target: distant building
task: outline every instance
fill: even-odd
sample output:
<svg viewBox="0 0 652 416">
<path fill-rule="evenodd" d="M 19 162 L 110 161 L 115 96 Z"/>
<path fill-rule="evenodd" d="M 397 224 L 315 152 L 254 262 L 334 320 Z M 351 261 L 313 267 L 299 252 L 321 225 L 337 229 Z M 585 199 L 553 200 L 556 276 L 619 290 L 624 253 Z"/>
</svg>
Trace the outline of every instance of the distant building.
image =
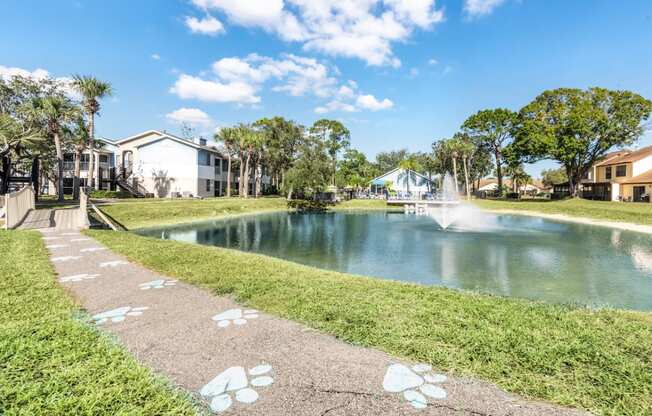
<svg viewBox="0 0 652 416">
<path fill-rule="evenodd" d="M 416 196 L 434 192 L 436 186 L 434 182 L 425 176 L 412 170 L 397 168 L 375 178 L 370 181 L 370 192 L 373 194 L 385 194 L 394 192 L 404 194 L 410 193 Z"/>
<path fill-rule="evenodd" d="M 228 160 L 217 147 L 208 145 L 204 139 L 193 141 L 181 138 L 163 131 L 150 130 L 120 140 L 96 139 L 102 146 L 93 152 L 96 159 L 95 167 L 96 189 L 105 190 L 123 190 L 139 196 L 147 195 L 156 197 L 191 196 L 209 197 L 226 195 Z M 64 194 L 72 194 L 74 167 L 74 154 L 64 154 Z M 80 186 L 87 186 L 90 151 L 86 150 L 81 156 Z M 232 174 L 232 194 L 238 193 L 239 171 Z M 267 189 L 271 179 L 262 173 L 262 190 Z M 253 190 L 255 177 L 251 175 L 249 186 L 250 194 Z M 53 194 L 57 192 L 54 184 L 49 184 L 48 193 Z"/>
<path fill-rule="evenodd" d="M 596 179 L 589 184 L 584 184 L 583 193 L 587 196 L 595 194 L 594 189 L 603 188 L 604 190 L 601 194 L 605 200 L 619 201 L 650 202 L 650 195 L 652 191 L 652 145 L 635 151 L 624 151 L 615 156 L 604 159 L 593 167 Z"/>
<path fill-rule="evenodd" d="M 533 182 L 519 186 L 518 193 L 522 194 L 535 195 L 545 192 L 548 190 L 540 181 L 533 181 Z M 477 191 L 486 195 L 498 192 L 498 181 L 494 178 L 487 178 L 479 180 L 479 184 Z M 503 186 L 513 191 L 513 185 L 511 179 L 503 179 Z"/>
</svg>

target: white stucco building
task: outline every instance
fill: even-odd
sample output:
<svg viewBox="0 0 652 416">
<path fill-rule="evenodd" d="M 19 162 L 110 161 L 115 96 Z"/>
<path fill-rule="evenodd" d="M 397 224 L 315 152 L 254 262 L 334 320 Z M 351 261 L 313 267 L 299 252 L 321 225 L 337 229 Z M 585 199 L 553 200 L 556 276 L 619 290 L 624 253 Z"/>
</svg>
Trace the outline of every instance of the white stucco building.
<svg viewBox="0 0 652 416">
<path fill-rule="evenodd" d="M 209 145 L 204 139 L 187 140 L 163 131 L 150 130 L 138 134 L 114 141 L 99 139 L 103 147 L 95 151 L 96 163 L 95 169 L 96 189 L 109 190 L 121 189 L 156 197 L 193 196 L 208 197 L 226 195 L 228 162 L 226 157 L 217 147 Z M 72 193 L 72 179 L 74 168 L 74 155 L 66 153 L 64 167 L 64 193 Z M 90 153 L 87 149 L 82 156 L 81 184 L 86 186 Z M 237 193 L 240 172 L 233 170 L 232 179 L 232 195 Z M 266 189 L 270 182 L 269 177 L 262 175 L 262 189 Z M 253 189 L 255 179 L 253 174 L 250 179 L 249 189 Z M 49 193 L 55 193 L 55 188 L 52 183 L 49 187 Z"/>
</svg>

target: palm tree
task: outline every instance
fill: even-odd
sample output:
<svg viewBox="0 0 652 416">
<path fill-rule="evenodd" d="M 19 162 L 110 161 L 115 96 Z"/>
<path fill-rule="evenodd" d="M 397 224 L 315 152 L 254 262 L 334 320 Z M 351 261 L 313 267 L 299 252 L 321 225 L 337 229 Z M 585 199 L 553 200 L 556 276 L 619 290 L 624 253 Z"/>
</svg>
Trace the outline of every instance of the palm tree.
<svg viewBox="0 0 652 416">
<path fill-rule="evenodd" d="M 414 173 L 421 168 L 417 160 L 413 157 L 408 158 L 403 160 L 399 163 L 399 167 L 405 171 L 405 174 L 402 175 L 405 180 L 407 192 L 410 192 L 410 181 L 415 177 Z"/>
<path fill-rule="evenodd" d="M 236 144 L 237 140 L 237 132 L 235 128 L 229 127 L 221 128 L 220 131 L 214 135 L 214 139 L 218 142 L 222 142 L 225 148 L 228 160 L 227 181 L 227 185 L 226 196 L 231 198 L 232 168 L 232 153 Z"/>
<path fill-rule="evenodd" d="M 74 163 L 73 186 L 73 199 L 78 199 L 79 197 L 80 174 L 81 170 L 81 155 L 88 145 L 89 136 L 87 127 L 82 117 L 78 117 L 75 122 L 73 128 L 67 129 L 64 131 L 69 137 L 69 142 L 73 143 L 74 149 Z"/>
<path fill-rule="evenodd" d="M 112 95 L 113 91 L 112 87 L 110 83 L 101 81 L 94 77 L 90 76 L 73 75 L 73 87 L 83 96 L 82 103 L 85 111 L 88 117 L 88 123 L 89 145 L 90 151 L 87 186 L 94 187 L 94 161 L 95 157 L 94 150 L 94 116 L 99 113 L 100 105 L 98 100 Z"/>
<path fill-rule="evenodd" d="M 450 145 L 453 151 L 454 162 L 454 166 L 456 169 L 455 158 L 459 157 L 462 160 L 464 173 L 465 188 L 467 200 L 471 199 L 470 198 L 469 173 L 469 166 L 472 156 L 475 151 L 475 147 L 468 135 L 461 133 L 457 133 L 451 140 Z M 455 182 L 457 187 L 457 173 Z"/>
<path fill-rule="evenodd" d="M 4 194 L 8 192 L 8 183 L 10 172 L 10 155 L 16 153 L 22 148 L 27 148 L 39 145 L 45 140 L 40 129 L 34 129 L 26 126 L 9 115 L 0 113 L 0 162 L 0 194 Z"/>
<path fill-rule="evenodd" d="M 62 202 L 64 198 L 63 187 L 63 168 L 64 160 L 61 136 L 65 124 L 73 120 L 78 113 L 77 107 L 68 99 L 64 96 L 60 95 L 50 95 L 42 98 L 35 98 L 32 103 L 33 116 L 41 120 L 45 127 L 46 134 L 54 139 L 57 163 L 57 174 L 56 179 L 58 200 Z"/>
</svg>

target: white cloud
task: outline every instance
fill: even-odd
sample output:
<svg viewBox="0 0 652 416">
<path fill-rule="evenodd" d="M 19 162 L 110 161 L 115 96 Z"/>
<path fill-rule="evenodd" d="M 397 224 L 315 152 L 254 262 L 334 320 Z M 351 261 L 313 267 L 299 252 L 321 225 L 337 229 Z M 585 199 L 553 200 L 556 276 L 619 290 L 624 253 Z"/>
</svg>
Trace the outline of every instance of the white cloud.
<svg viewBox="0 0 652 416">
<path fill-rule="evenodd" d="M 248 84 L 240 82 L 235 82 L 223 83 L 218 81 L 206 80 L 185 74 L 181 74 L 175 84 L 169 91 L 184 99 L 196 99 L 201 101 L 227 103 L 255 104 L 261 101 L 260 97 L 255 95 L 256 92 L 254 87 Z"/>
<path fill-rule="evenodd" d="M 26 70 L 21 68 L 13 67 L 8 67 L 0 65 L 0 78 L 1 78 L 7 81 L 16 76 L 38 80 L 40 80 L 50 77 L 49 72 L 43 69 L 39 68 L 32 71 Z"/>
<path fill-rule="evenodd" d="M 412 78 L 416 78 L 418 76 L 420 72 L 418 68 L 412 67 L 409 72 L 409 77 Z"/>
<path fill-rule="evenodd" d="M 436 8 L 435 0 L 359 0 L 355 1 L 329 0 L 191 0 L 195 5 L 205 11 L 222 13 L 231 24 L 262 29 L 277 36 L 286 41 L 302 42 L 304 50 L 316 51 L 330 55 L 362 59 L 369 65 L 400 67 L 400 60 L 393 55 L 392 43 L 407 41 L 416 29 L 428 30 L 444 19 L 443 12 Z"/>
<path fill-rule="evenodd" d="M 159 54 L 155 53 L 150 56 L 153 60 L 160 60 L 161 58 L 161 56 Z"/>
<path fill-rule="evenodd" d="M 196 17 L 187 16 L 185 19 L 185 23 L 188 28 L 194 33 L 209 35 L 215 35 L 225 31 L 222 23 L 217 19 L 210 15 L 198 20 Z"/>
<path fill-rule="evenodd" d="M 432 58 L 428 60 L 428 65 L 429 65 L 433 66 L 438 64 L 439 63 L 437 59 Z"/>
<path fill-rule="evenodd" d="M 468 17 L 471 18 L 479 17 L 491 14 L 493 10 L 503 4 L 506 0 L 465 0 L 464 5 L 464 10 Z"/>
<path fill-rule="evenodd" d="M 7 81 L 16 76 L 18 76 L 35 80 L 43 80 L 49 78 L 56 82 L 67 96 L 75 100 L 79 100 L 82 98 L 79 94 L 72 86 L 72 77 L 52 77 L 48 71 L 42 68 L 38 68 L 32 71 L 16 67 L 9 67 L 0 65 L 0 79 Z"/>
<path fill-rule="evenodd" d="M 193 126 L 199 126 L 208 127 L 213 124 L 213 120 L 208 114 L 201 110 L 196 108 L 187 108 L 183 107 L 185 108 L 180 108 L 170 113 L 166 114 L 166 118 L 170 121 L 176 123 L 185 123 L 189 124 Z"/>
<path fill-rule="evenodd" d="M 336 68 L 316 59 L 289 54 L 285 54 L 276 59 L 255 54 L 251 54 L 244 57 L 225 57 L 214 62 L 211 66 L 211 71 L 201 72 L 199 76 L 181 74 L 170 91 L 183 99 L 193 99 L 212 102 L 229 102 L 250 105 L 261 103 L 260 93 L 266 85 L 273 91 L 297 97 L 311 96 L 328 102 L 319 106 L 318 112 L 340 111 L 351 112 L 370 108 L 361 106 L 355 101 L 361 96 L 356 81 L 350 80 L 341 84 L 337 78 L 338 72 Z M 392 103 L 386 99 L 378 102 L 381 107 L 373 106 L 373 110 L 388 108 L 387 102 Z"/>
<path fill-rule="evenodd" d="M 392 101 L 386 98 L 382 100 L 378 100 L 377 98 L 372 95 L 368 94 L 369 95 L 360 95 L 357 99 L 356 103 L 359 107 L 373 111 L 388 109 L 394 106 Z"/>
</svg>

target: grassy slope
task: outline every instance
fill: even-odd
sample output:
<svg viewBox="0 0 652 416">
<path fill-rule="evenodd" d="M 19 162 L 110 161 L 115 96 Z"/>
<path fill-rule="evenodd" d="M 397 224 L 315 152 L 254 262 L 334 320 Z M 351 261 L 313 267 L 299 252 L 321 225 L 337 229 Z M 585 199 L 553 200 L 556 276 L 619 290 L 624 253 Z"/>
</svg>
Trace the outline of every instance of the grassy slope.
<svg viewBox="0 0 652 416">
<path fill-rule="evenodd" d="M 220 216 L 235 215 L 245 213 L 261 212 L 287 209 L 286 199 L 280 198 L 242 199 L 238 198 L 210 198 L 205 200 L 185 199 L 163 199 L 137 200 L 101 206 L 102 211 L 109 215 L 128 229 L 132 229 L 178 223 L 204 220 Z"/>
<path fill-rule="evenodd" d="M 34 232 L 0 231 L 0 334 L 0 415 L 71 415 L 75 414 L 110 415 L 128 414 L 139 415 L 193 415 L 198 412 L 191 399 L 139 365 L 130 354 L 88 323 L 88 319 L 57 284 L 44 247 L 38 234 Z"/>
<path fill-rule="evenodd" d="M 646 203 L 627 203 L 604 201 L 592 201 L 580 199 L 571 199 L 560 201 L 522 200 L 511 201 L 501 200 L 474 200 L 474 204 L 484 209 L 497 210 L 521 210 L 532 211 L 549 214 L 562 214 L 570 216 L 596 219 L 601 220 L 624 222 L 647 225 L 652 225 L 652 204 Z"/>
<path fill-rule="evenodd" d="M 331 333 L 348 342 L 376 347 L 395 355 L 428 362 L 439 368 L 492 381 L 509 391 L 562 404 L 587 408 L 598 413 L 614 415 L 639 415 L 652 414 L 652 315 L 617 311 L 593 311 L 489 296 L 354 276 L 321 270 L 259 255 L 223 249 L 146 238 L 126 233 L 91 231 L 91 235 L 115 250 L 152 269 L 208 288 L 218 295 L 230 295 L 251 306 Z"/>
</svg>

